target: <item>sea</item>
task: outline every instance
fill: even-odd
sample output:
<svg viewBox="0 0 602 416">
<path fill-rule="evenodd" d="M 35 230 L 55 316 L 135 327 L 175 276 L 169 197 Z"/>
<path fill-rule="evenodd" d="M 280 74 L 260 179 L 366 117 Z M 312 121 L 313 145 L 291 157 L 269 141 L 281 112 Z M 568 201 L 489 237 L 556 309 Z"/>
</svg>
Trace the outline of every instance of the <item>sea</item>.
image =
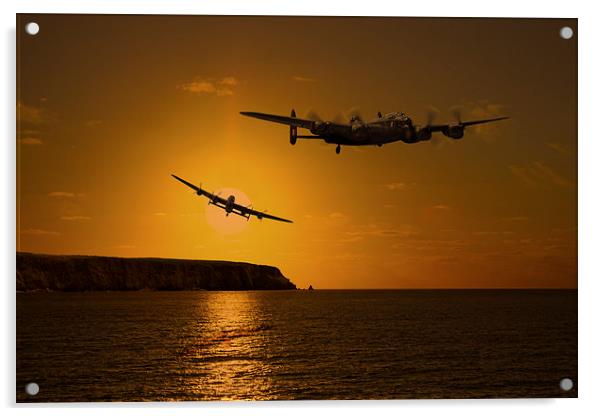
<svg viewBox="0 0 602 416">
<path fill-rule="evenodd" d="M 16 294 L 16 401 L 21 402 L 153 401 L 412 399 L 577 397 L 577 290 L 299 290 L 295 291 L 22 293 Z M 561 378 L 571 378 L 574 387 L 566 392 L 559 387 Z M 24 389 L 29 382 L 39 385 L 38 395 L 29 396 Z"/>
</svg>

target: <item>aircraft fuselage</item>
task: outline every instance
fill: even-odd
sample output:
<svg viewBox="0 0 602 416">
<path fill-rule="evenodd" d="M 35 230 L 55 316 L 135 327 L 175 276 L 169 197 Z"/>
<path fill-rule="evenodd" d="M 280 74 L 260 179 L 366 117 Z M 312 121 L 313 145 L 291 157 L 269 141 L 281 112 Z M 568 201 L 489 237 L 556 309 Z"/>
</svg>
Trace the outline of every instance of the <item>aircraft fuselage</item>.
<svg viewBox="0 0 602 416">
<path fill-rule="evenodd" d="M 232 212 L 234 207 L 235 201 L 235 197 L 234 195 L 230 195 L 227 199 L 226 201 L 225 208 L 226 213 L 228 214 Z"/>
<path fill-rule="evenodd" d="M 420 136 L 409 118 L 402 113 L 393 113 L 384 117 L 370 122 L 364 123 L 360 121 L 354 121 L 349 125 L 341 125 L 328 122 L 315 122 L 310 129 L 311 133 L 328 143 L 353 146 L 380 145 L 400 141 L 407 143 L 414 143 L 425 140 L 429 140 L 430 136 Z"/>
</svg>

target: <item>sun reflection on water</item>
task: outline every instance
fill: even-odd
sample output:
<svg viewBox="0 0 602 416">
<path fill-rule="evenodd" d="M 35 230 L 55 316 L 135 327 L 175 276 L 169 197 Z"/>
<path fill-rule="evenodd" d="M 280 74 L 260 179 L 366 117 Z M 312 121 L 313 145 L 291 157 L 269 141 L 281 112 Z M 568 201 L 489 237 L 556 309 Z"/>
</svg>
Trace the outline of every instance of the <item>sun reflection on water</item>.
<svg viewBox="0 0 602 416">
<path fill-rule="evenodd" d="M 185 371 L 199 376 L 187 379 L 189 393 L 198 398 L 207 398 L 223 400 L 266 400 L 272 398 L 272 382 L 270 365 L 265 358 L 271 329 L 268 319 L 255 292 L 207 292 L 198 305 L 198 320 L 195 329 L 196 334 L 193 347 L 186 359 L 189 367 Z"/>
</svg>

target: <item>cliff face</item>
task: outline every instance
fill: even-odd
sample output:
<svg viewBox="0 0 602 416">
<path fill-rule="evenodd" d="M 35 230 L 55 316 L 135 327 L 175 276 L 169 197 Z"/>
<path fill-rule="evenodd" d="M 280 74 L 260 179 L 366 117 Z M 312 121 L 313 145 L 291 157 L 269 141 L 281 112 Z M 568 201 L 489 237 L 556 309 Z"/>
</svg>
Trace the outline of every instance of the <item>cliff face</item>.
<svg viewBox="0 0 602 416">
<path fill-rule="evenodd" d="M 295 285 L 282 275 L 277 267 L 222 261 L 143 258 L 127 258 L 83 256 L 49 255 L 26 253 L 17 253 L 17 278 L 16 287 L 17 291 L 49 290 L 56 291 L 96 291 L 161 290 L 275 290 L 296 289 Z"/>
</svg>

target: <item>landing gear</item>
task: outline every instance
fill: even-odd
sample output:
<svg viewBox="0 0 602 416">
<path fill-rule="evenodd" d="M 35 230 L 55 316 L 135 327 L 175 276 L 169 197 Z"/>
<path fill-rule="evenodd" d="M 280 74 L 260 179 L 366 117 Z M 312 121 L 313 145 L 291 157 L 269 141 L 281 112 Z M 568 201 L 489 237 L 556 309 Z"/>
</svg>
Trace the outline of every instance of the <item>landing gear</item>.
<svg viewBox="0 0 602 416">
<path fill-rule="evenodd" d="M 381 147 L 383 146 L 383 144 L 379 144 L 376 146 Z"/>
<path fill-rule="evenodd" d="M 340 143 L 338 146 L 337 144 L 336 150 L 336 154 L 340 154 L 341 150 L 341 148 Z"/>
</svg>

